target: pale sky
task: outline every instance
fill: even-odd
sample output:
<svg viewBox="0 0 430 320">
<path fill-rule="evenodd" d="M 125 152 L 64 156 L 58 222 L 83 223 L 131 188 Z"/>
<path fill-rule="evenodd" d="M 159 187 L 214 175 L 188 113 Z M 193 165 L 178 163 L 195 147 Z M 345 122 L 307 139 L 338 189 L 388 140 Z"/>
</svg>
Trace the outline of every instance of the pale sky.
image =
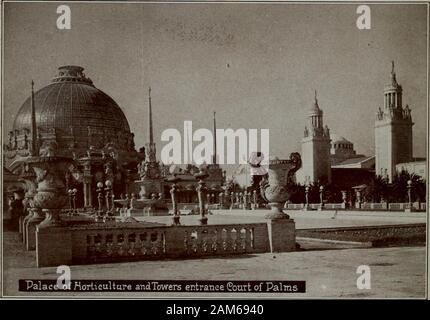
<svg viewBox="0 0 430 320">
<path fill-rule="evenodd" d="M 98 88 L 112 97 L 122 108 L 135 135 L 136 148 L 142 146 L 146 140 L 147 87 L 151 85 L 155 136 L 158 152 L 166 143 L 160 141 L 161 131 L 167 128 L 178 128 L 182 133 L 184 120 L 192 120 L 194 129 L 212 126 L 212 112 L 216 110 L 218 128 L 270 128 L 270 153 L 283 158 L 300 149 L 307 111 L 313 103 L 314 89 L 318 91 L 319 106 L 324 110 L 324 122 L 335 133 L 352 141 L 358 153 L 374 154 L 374 113 L 383 103 L 383 87 L 390 80 L 391 60 L 395 61 L 397 78 L 404 90 L 403 101 L 410 106 L 414 123 L 414 156 L 426 156 L 427 5 L 371 5 L 371 30 L 359 30 L 356 26 L 356 4 L 321 5 L 311 4 L 126 4 L 70 3 L 72 18 L 72 30 L 57 30 L 56 25 L 58 3 L 4 3 L 4 132 L 10 130 L 17 111 L 30 93 L 30 81 L 34 78 L 36 90 L 48 84 L 61 65 L 80 65 Z"/>
</svg>

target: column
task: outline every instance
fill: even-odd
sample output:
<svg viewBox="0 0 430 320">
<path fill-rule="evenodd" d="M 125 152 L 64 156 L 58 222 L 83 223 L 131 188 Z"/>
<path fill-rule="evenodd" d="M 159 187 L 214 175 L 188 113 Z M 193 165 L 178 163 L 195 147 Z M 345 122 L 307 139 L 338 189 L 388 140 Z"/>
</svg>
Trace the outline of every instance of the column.
<svg viewBox="0 0 430 320">
<path fill-rule="evenodd" d="M 88 207 L 88 201 L 87 197 L 88 187 L 87 183 L 84 181 L 83 185 L 83 189 L 84 203 L 84 208 Z"/>
<path fill-rule="evenodd" d="M 85 176 L 83 180 L 83 184 L 84 200 L 84 206 L 85 208 L 90 207 L 92 207 L 92 194 L 91 190 L 92 182 L 91 184 L 92 177 L 90 176 Z"/>
<path fill-rule="evenodd" d="M 92 184 L 91 179 L 88 184 L 88 195 L 89 199 L 88 197 L 89 206 L 92 207 L 93 207 L 92 194 Z"/>
</svg>

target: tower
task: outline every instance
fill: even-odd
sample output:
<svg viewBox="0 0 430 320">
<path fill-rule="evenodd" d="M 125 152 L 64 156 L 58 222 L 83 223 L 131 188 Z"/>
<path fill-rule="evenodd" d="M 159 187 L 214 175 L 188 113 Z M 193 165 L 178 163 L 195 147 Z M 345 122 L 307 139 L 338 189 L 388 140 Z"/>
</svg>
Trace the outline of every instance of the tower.
<svg viewBox="0 0 430 320">
<path fill-rule="evenodd" d="M 330 134 L 328 126 L 323 127 L 323 111 L 319 108 L 316 90 L 315 92 L 315 101 L 308 114 L 308 124 L 305 128 L 304 137 L 302 140 L 302 161 L 304 181 L 306 184 L 313 183 L 323 184 L 331 182 L 330 145 Z"/>
<path fill-rule="evenodd" d="M 411 116 L 411 111 L 408 105 L 402 107 L 402 86 L 397 83 L 396 76 L 394 69 L 394 62 L 393 60 L 389 84 L 384 87 L 384 106 L 379 108 L 376 114 L 375 129 L 375 149 L 376 165 L 375 174 L 380 175 L 386 178 L 391 182 L 396 171 L 395 166 L 399 163 L 409 162 L 412 161 L 413 152 L 412 147 L 412 128 L 413 124 Z"/>
</svg>

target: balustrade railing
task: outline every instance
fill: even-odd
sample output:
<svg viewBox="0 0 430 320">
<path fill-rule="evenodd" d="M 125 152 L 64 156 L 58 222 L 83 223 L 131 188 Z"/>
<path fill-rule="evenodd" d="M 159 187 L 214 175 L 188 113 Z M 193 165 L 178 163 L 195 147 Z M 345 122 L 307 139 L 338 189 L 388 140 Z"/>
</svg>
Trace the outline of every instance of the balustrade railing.
<svg viewBox="0 0 430 320">
<path fill-rule="evenodd" d="M 360 204 L 360 208 L 351 208 L 347 207 L 345 203 L 324 203 L 323 210 L 366 210 L 373 211 L 371 210 L 391 211 L 403 211 L 409 208 L 409 203 L 366 203 L 364 202 Z M 290 203 L 285 206 L 286 209 L 291 210 L 301 210 L 305 208 L 306 204 L 296 204 Z M 411 207 L 417 211 L 426 211 L 426 203 L 422 203 L 414 202 Z M 320 208 L 320 203 L 308 203 L 308 209 L 316 210 Z"/>
<path fill-rule="evenodd" d="M 343 203 L 327 203 L 325 204 L 324 205 L 324 209 L 333 210 L 345 209 L 345 204 Z"/>
<path fill-rule="evenodd" d="M 97 223 L 89 225 L 80 225 L 69 227 L 57 228 L 57 231 L 63 233 L 62 237 L 56 241 L 56 250 L 71 251 L 71 263 L 75 264 L 98 263 L 103 263 L 170 258 L 188 258 L 210 256 L 270 252 L 270 246 L 267 227 L 267 223 L 182 226 L 149 226 L 145 223 L 131 223 L 109 222 L 107 223 Z M 38 257 L 43 258 L 52 253 L 49 248 L 44 246 L 43 237 L 51 237 L 48 233 L 44 234 L 40 229 L 38 236 L 41 244 L 38 249 Z"/>
</svg>

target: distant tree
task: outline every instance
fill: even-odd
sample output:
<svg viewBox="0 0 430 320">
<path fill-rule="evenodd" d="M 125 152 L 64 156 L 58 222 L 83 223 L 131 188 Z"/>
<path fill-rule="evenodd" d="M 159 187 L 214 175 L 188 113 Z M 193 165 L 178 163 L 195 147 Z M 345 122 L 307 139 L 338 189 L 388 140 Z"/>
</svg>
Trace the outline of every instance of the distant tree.
<svg viewBox="0 0 430 320">
<path fill-rule="evenodd" d="M 390 196 L 389 198 L 390 202 L 408 202 L 408 181 L 410 180 L 412 183 L 412 201 L 426 201 L 426 183 L 424 179 L 417 175 L 408 173 L 407 171 L 402 170 L 402 171 L 394 175 L 390 190 Z"/>
<path fill-rule="evenodd" d="M 288 185 L 287 189 L 288 191 L 288 197 L 287 201 L 289 201 L 292 203 L 305 203 L 305 187 L 302 185 L 298 183 L 296 183 Z"/>
<path fill-rule="evenodd" d="M 384 200 L 386 201 L 389 194 L 390 194 L 389 190 L 388 181 L 383 177 L 378 175 L 374 177 L 371 181 L 364 189 L 362 193 L 363 199 L 363 201 L 376 203 L 382 201 L 380 200 Z"/>
<path fill-rule="evenodd" d="M 287 201 L 291 202 L 292 203 L 305 203 L 306 201 L 305 190 L 306 186 L 299 183 L 294 183 L 287 186 L 288 193 L 288 197 Z M 319 195 L 319 185 L 315 184 L 310 184 L 308 185 L 309 189 L 308 197 L 309 199 L 309 203 L 319 203 L 320 200 Z"/>
<path fill-rule="evenodd" d="M 413 187 L 412 193 L 414 201 L 422 202 L 426 202 L 427 191 L 425 179 L 421 179 L 417 181 L 416 180 L 415 186 L 413 183 L 412 187 Z"/>
<path fill-rule="evenodd" d="M 229 193 L 232 192 L 238 192 L 242 191 L 241 187 L 240 186 L 235 180 L 234 178 L 228 178 L 226 182 L 226 189 Z"/>
<path fill-rule="evenodd" d="M 342 201 L 342 191 L 337 185 L 331 184 L 327 186 L 326 187 L 324 193 L 324 199 L 325 199 L 327 203 L 341 203 Z"/>
</svg>

